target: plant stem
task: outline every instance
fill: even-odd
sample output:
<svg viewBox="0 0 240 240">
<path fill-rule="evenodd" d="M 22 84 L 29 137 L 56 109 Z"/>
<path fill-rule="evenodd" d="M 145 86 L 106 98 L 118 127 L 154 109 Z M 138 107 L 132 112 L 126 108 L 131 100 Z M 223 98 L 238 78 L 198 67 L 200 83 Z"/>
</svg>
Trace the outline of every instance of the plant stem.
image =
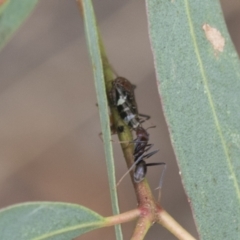
<svg viewBox="0 0 240 240">
<path fill-rule="evenodd" d="M 145 236 L 151 226 L 152 225 L 150 220 L 148 219 L 150 218 L 142 217 L 138 220 L 136 227 L 135 227 L 133 235 L 132 234 L 131 240 L 140 240 L 144 239 Z"/>
<path fill-rule="evenodd" d="M 105 226 L 111 226 L 122 223 L 134 220 L 135 219 L 141 215 L 141 213 L 140 209 L 135 209 L 118 215 L 112 216 L 105 218 L 106 222 Z"/>
<path fill-rule="evenodd" d="M 180 240 L 197 240 L 192 236 L 181 226 L 164 210 L 159 210 L 158 215 L 158 219 L 159 217 L 158 223 L 160 224 L 167 229 Z"/>
</svg>

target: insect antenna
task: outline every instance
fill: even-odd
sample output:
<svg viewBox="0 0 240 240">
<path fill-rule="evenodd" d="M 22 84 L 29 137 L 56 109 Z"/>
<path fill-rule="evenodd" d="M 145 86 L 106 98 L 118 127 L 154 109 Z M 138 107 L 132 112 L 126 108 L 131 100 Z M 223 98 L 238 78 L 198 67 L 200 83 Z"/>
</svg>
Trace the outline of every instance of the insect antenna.
<svg viewBox="0 0 240 240">
<path fill-rule="evenodd" d="M 158 197 L 158 202 L 160 202 L 161 196 L 161 191 L 162 187 L 165 174 L 167 167 L 166 163 L 162 162 L 158 163 L 150 163 L 146 165 L 149 166 L 153 166 L 160 165 L 164 165 L 164 168 L 163 168 L 159 182 L 159 186 L 154 190 L 158 190 L 159 188 Z"/>
</svg>

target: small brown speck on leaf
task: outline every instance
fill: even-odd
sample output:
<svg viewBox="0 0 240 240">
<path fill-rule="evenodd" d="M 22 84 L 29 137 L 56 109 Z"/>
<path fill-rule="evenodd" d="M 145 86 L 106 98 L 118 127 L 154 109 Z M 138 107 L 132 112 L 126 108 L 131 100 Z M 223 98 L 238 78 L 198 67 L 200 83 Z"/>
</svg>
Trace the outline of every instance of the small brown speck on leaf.
<svg viewBox="0 0 240 240">
<path fill-rule="evenodd" d="M 204 24 L 203 27 L 202 27 L 205 33 L 206 37 L 213 47 L 216 52 L 223 52 L 225 44 L 225 40 L 221 34 L 217 29 L 212 27 L 208 24 Z"/>
</svg>

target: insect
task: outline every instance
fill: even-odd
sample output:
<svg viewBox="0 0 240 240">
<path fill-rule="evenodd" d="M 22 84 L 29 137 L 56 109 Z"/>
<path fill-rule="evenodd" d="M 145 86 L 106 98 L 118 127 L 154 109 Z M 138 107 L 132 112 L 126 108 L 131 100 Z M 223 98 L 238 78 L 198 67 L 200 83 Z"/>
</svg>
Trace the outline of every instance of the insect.
<svg viewBox="0 0 240 240">
<path fill-rule="evenodd" d="M 130 171 L 134 165 L 136 165 L 133 176 L 134 180 L 135 183 L 139 183 L 145 178 L 147 171 L 147 167 L 151 166 L 155 166 L 164 165 L 159 182 L 159 184 L 157 188 L 155 189 L 159 189 L 158 197 L 158 201 L 160 201 L 161 195 L 161 190 L 163 182 L 164 176 L 166 169 L 166 163 L 162 162 L 150 163 L 146 163 L 145 160 L 155 154 L 155 153 L 159 151 L 157 150 L 154 151 L 145 155 L 144 154 L 139 157 L 134 163 L 133 166 L 128 170 Z"/>
<path fill-rule="evenodd" d="M 143 127 L 139 127 L 136 129 L 136 133 L 137 137 L 134 141 L 135 142 L 134 155 L 134 163 L 136 166 L 134 172 L 134 181 L 138 183 L 139 182 L 141 182 L 144 178 L 147 172 L 147 167 L 150 166 L 162 165 L 166 165 L 166 164 L 161 162 L 159 163 L 146 163 L 145 160 L 153 155 L 158 152 L 158 150 L 145 154 L 147 152 L 153 147 L 153 144 L 150 144 L 148 143 L 149 139 L 149 133 Z"/>
<path fill-rule="evenodd" d="M 160 181 L 158 189 L 159 188 L 160 189 L 162 185 L 162 181 L 164 173 L 166 167 L 166 163 L 162 162 L 154 163 L 147 163 L 144 161 L 159 151 L 157 150 L 153 151 L 149 153 L 145 153 L 148 152 L 153 146 L 154 145 L 148 143 L 149 139 L 149 135 L 147 131 L 143 127 L 139 126 L 136 130 L 136 132 L 137 138 L 133 141 L 135 145 L 134 152 L 134 163 L 118 182 L 117 185 L 121 182 L 124 177 L 135 167 L 133 176 L 134 178 L 134 182 L 138 183 L 142 181 L 145 177 L 147 172 L 147 167 L 151 166 L 164 165 L 165 165 Z"/>
<path fill-rule="evenodd" d="M 157 189 L 161 189 L 163 181 L 164 175 L 166 168 L 166 163 L 162 162 L 151 163 L 147 163 L 145 162 L 147 158 L 151 157 L 153 155 L 158 152 L 158 149 L 147 154 L 142 154 L 134 163 L 129 169 L 122 177 L 118 182 L 117 185 L 118 186 L 125 176 L 135 167 L 133 176 L 135 184 L 136 183 L 140 183 L 145 178 L 147 171 L 147 167 L 151 166 L 155 166 L 164 165 L 164 169 L 163 169 Z M 151 143 L 151 146 L 146 150 L 148 150 L 153 146 Z"/>
<path fill-rule="evenodd" d="M 134 93 L 134 87 L 130 82 L 130 81 L 122 77 L 118 77 L 112 82 L 112 87 L 109 93 L 109 98 L 111 103 L 117 108 L 121 118 L 124 120 L 127 125 L 134 129 L 137 129 L 140 124 L 150 118 L 149 116 L 141 114 L 138 114 L 137 104 L 136 103 Z"/>
<path fill-rule="evenodd" d="M 151 128 L 155 128 L 155 126 L 150 127 L 146 129 L 142 128 L 144 127 L 139 126 L 136 130 L 136 134 L 137 138 L 133 141 L 135 145 L 134 150 L 134 156 L 135 162 L 142 154 L 143 156 L 143 153 L 148 151 L 153 145 L 154 144 L 148 144 L 149 138 L 149 132 L 148 134 L 147 129 Z"/>
<path fill-rule="evenodd" d="M 121 77 L 118 77 L 113 81 L 112 86 L 112 87 L 109 94 L 110 98 L 111 101 L 114 106 L 119 106 L 125 103 L 131 107 L 132 112 L 137 113 L 137 105 L 135 99 L 134 92 L 134 88 L 135 88 L 130 82 L 130 81 L 125 78 Z"/>
<path fill-rule="evenodd" d="M 151 117 L 138 113 L 137 105 L 135 99 L 134 92 L 134 88 L 132 84 L 126 79 L 122 77 L 118 77 L 112 82 L 112 87 L 109 93 L 109 99 L 111 104 L 116 107 L 118 111 L 120 116 L 130 127 L 136 131 L 136 139 L 132 142 L 135 144 L 133 156 L 134 156 L 134 163 L 118 182 L 117 185 L 118 186 L 124 177 L 135 167 L 133 176 L 134 182 L 138 183 L 142 181 L 145 177 L 147 172 L 147 167 L 152 166 L 161 165 L 165 166 L 164 171 L 167 165 L 163 162 L 153 163 L 147 163 L 144 161 L 159 151 L 157 150 L 147 153 L 154 145 L 148 143 L 149 139 L 149 135 L 147 131 L 140 125 L 145 121 Z M 162 184 L 163 175 L 162 173 L 158 189 L 160 189 Z M 122 131 L 125 129 L 123 127 Z"/>
</svg>

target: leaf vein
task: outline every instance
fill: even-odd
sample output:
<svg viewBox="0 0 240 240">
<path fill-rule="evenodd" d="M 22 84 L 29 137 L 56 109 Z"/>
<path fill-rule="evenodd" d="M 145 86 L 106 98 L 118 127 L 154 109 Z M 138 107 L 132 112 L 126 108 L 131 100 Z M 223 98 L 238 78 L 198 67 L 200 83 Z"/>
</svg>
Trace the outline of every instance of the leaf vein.
<svg viewBox="0 0 240 240">
<path fill-rule="evenodd" d="M 99 227 L 104 226 L 103 222 L 93 222 L 91 223 L 81 224 L 65 228 L 60 229 L 43 235 L 32 239 L 33 240 L 43 240 L 57 235 L 65 233 L 76 230 L 79 230 L 83 228 L 94 227 L 94 229 L 99 228 Z M 81 234 L 80 232 L 79 235 Z"/>
</svg>

